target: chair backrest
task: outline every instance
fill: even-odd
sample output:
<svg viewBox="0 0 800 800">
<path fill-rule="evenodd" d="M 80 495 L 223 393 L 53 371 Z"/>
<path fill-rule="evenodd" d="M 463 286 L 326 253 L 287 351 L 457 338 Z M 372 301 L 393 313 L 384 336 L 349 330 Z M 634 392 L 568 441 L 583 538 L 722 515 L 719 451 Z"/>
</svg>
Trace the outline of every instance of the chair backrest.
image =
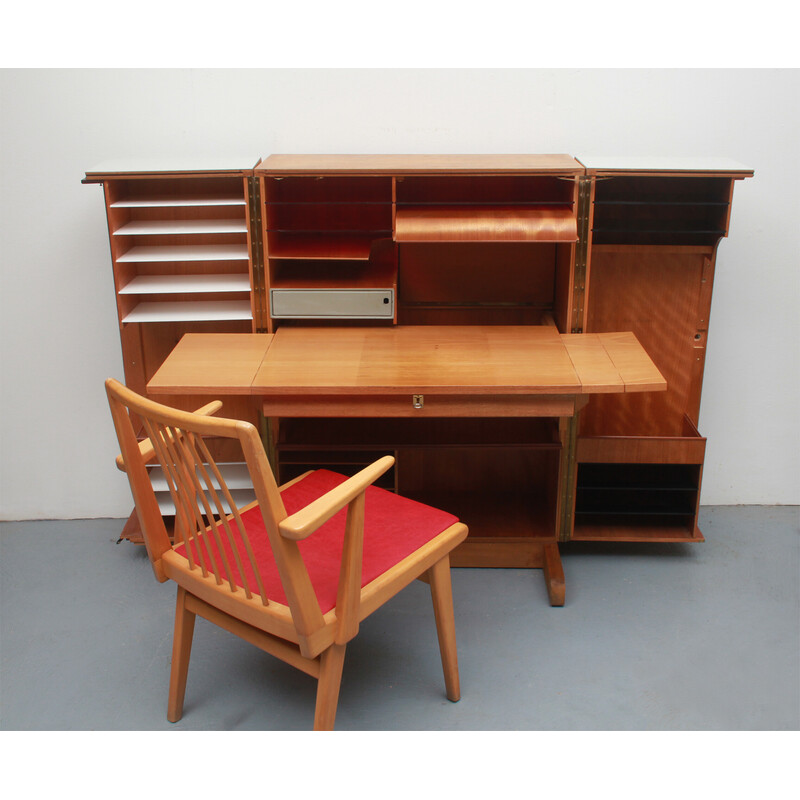
<svg viewBox="0 0 800 800">
<path fill-rule="evenodd" d="M 256 597 L 267 607 L 269 588 L 264 583 L 240 509 L 203 437 L 219 437 L 238 440 L 243 452 L 286 598 L 298 631 L 306 635 L 322 625 L 322 616 L 296 543 L 281 536 L 277 525 L 288 516 L 257 430 L 251 423 L 177 410 L 141 397 L 114 379 L 108 379 L 106 387 L 125 470 L 128 476 L 147 550 L 157 579 L 167 580 L 160 560 L 166 551 L 177 547 L 188 560 L 190 570 L 213 577 L 218 589 L 241 599 L 242 591 L 249 602 Z M 170 541 L 147 470 L 147 462 L 131 421 L 132 415 L 143 423 L 142 434 L 149 440 L 154 455 L 162 469 L 176 509 L 174 546 Z"/>
</svg>

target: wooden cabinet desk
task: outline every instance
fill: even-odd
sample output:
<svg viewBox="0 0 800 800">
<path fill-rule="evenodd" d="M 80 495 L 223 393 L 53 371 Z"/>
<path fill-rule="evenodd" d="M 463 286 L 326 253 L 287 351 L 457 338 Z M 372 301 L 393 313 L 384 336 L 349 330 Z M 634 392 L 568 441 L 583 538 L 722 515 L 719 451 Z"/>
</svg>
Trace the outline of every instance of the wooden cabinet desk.
<svg viewBox="0 0 800 800">
<path fill-rule="evenodd" d="M 356 156 L 276 155 L 225 169 L 99 169 L 85 179 L 104 184 L 127 384 L 185 408 L 227 393 L 227 413 L 257 422 L 263 411 L 265 436 L 281 481 L 321 463 L 346 473 L 391 450 L 398 457 L 388 487 L 453 508 L 475 532 L 463 549 L 463 563 L 502 566 L 542 566 L 542 549 L 525 540 L 546 541 L 557 557 L 556 541 L 701 542 L 697 523 L 705 443 L 697 430 L 717 245 L 728 232 L 734 183 L 753 171 L 727 160 L 651 161 L 546 155 Z M 207 347 L 223 347 L 217 367 L 200 376 L 166 379 L 160 367 L 176 344 L 204 360 Z M 202 336 L 233 334 L 255 352 L 269 344 L 257 367 L 238 346 Z M 649 362 L 625 362 L 624 337 L 632 333 Z M 596 357 L 602 353 L 617 369 L 615 379 Z M 490 494 L 497 498 L 503 513 L 481 500 Z"/>
<path fill-rule="evenodd" d="M 591 394 L 664 391 L 666 383 L 633 334 L 562 335 L 552 326 L 399 326 L 388 328 L 281 328 L 275 335 L 186 335 L 149 383 L 150 395 L 210 394 L 248 396 L 292 435 L 284 440 L 286 454 L 272 452 L 272 460 L 280 469 L 289 453 L 306 453 L 303 460 L 324 462 L 344 449 L 357 461 L 360 451 L 395 455 L 399 469 L 390 477 L 396 489 L 459 514 L 471 527 L 470 537 L 452 556 L 455 566 L 520 566 L 545 568 L 551 604 L 564 604 L 564 580 L 557 545 L 557 510 L 564 485 L 564 465 L 571 460 L 562 420 L 572 420 Z"/>
</svg>

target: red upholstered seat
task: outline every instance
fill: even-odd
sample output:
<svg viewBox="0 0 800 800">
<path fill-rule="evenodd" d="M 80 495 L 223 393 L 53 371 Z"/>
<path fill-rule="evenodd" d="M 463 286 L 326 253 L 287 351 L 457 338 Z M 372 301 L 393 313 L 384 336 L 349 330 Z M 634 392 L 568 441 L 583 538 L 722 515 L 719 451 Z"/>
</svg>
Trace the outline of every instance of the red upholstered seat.
<svg viewBox="0 0 800 800">
<path fill-rule="evenodd" d="M 363 558 L 362 563 L 362 586 L 366 585 L 456 522 L 457 518 L 450 514 L 370 485 L 366 490 Z M 323 614 L 335 607 L 347 509 L 343 509 L 309 537 L 298 544 Z M 276 567 L 259 508 L 255 507 L 242 514 L 242 519 L 264 582 L 268 599 L 285 605 L 287 601 Z M 344 481 L 347 477 L 327 470 L 317 470 L 286 489 L 281 494 L 287 513 L 291 515 Z M 225 543 L 227 561 L 234 574 L 234 582 L 242 586 L 229 546 Z M 250 587 L 255 589 L 255 577 L 246 565 L 245 572 Z M 185 545 L 175 547 L 176 552 L 185 555 Z M 212 546 L 215 558 L 220 559 L 216 546 Z M 194 559 L 199 556 L 193 544 Z"/>
</svg>

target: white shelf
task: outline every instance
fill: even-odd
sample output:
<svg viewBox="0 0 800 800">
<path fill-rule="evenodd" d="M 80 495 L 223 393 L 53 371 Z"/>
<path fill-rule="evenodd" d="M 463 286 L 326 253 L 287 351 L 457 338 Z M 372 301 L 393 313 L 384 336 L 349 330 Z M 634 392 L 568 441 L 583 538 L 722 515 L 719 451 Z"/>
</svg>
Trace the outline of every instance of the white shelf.
<svg viewBox="0 0 800 800">
<path fill-rule="evenodd" d="M 256 499 L 248 469 L 245 463 L 218 463 L 217 465 L 236 504 L 240 508 L 250 503 Z M 156 495 L 161 515 L 175 515 L 175 508 L 169 491 L 169 487 L 161 467 L 154 467 L 149 470 L 150 480 Z M 225 512 L 229 514 L 231 510 L 224 497 L 220 496 Z M 219 483 L 209 471 L 213 487 L 219 491 Z M 205 486 L 205 480 L 198 472 L 198 477 Z"/>
<path fill-rule="evenodd" d="M 169 491 L 162 492 L 156 492 L 156 497 L 162 516 L 172 516 L 176 514 L 176 510 Z M 239 489 L 230 491 L 236 506 L 240 509 L 252 502 L 256 499 L 254 490 Z M 220 497 L 224 512 L 230 514 L 231 510 L 224 497 Z M 218 509 L 214 508 L 215 513 Z"/>
<path fill-rule="evenodd" d="M 130 222 L 113 232 L 113 236 L 140 235 L 174 235 L 247 233 L 246 220 L 142 220 Z"/>
<path fill-rule="evenodd" d="M 133 247 L 117 259 L 118 263 L 127 262 L 178 262 L 248 260 L 248 252 L 246 244 L 240 245 L 221 245 L 155 246 L 151 247 L 143 246 Z"/>
<path fill-rule="evenodd" d="M 112 203 L 110 207 L 115 208 L 162 208 L 197 207 L 246 206 L 246 200 L 241 197 L 208 197 L 177 196 L 173 197 L 159 197 L 122 200 Z"/>
<path fill-rule="evenodd" d="M 249 275 L 245 274 L 224 275 L 216 274 L 209 275 L 144 275 L 135 277 L 119 291 L 119 294 L 168 294 L 191 293 L 233 292 L 250 292 L 250 286 Z"/>
<path fill-rule="evenodd" d="M 230 490 L 252 490 L 252 482 L 246 464 L 242 463 L 218 463 L 217 465 L 227 485 Z M 149 470 L 150 477 L 153 488 L 156 492 L 168 492 L 169 488 L 161 467 L 155 467 Z M 213 475 L 209 473 L 215 488 L 219 489 L 219 485 Z"/>
<path fill-rule="evenodd" d="M 252 314 L 249 300 L 244 301 L 207 301 L 171 302 L 148 302 L 140 303 L 123 319 L 123 323 L 183 322 L 187 321 L 217 321 L 252 320 Z"/>
</svg>

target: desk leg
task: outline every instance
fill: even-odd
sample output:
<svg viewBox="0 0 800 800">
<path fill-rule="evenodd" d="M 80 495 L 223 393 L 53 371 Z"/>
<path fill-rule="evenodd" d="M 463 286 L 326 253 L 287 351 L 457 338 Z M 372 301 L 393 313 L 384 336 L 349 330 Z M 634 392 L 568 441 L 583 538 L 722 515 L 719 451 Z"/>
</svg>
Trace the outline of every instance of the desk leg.
<svg viewBox="0 0 800 800">
<path fill-rule="evenodd" d="M 543 562 L 542 566 L 547 589 L 551 606 L 563 606 L 565 603 L 565 578 L 557 542 L 543 544 Z"/>
</svg>

